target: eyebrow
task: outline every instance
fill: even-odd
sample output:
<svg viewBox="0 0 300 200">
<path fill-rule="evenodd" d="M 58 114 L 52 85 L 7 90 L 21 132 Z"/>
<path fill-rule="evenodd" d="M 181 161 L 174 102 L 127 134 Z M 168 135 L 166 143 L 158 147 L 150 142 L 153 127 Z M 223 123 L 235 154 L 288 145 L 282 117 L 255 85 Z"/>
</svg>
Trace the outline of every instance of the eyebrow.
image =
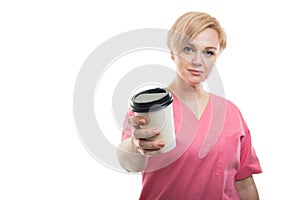
<svg viewBox="0 0 300 200">
<path fill-rule="evenodd" d="M 218 51 L 218 48 L 214 46 L 208 46 L 204 48 L 199 47 L 202 49 L 213 49 L 217 51 Z M 196 48 L 196 45 L 190 43 L 186 44 L 192 47 Z M 197 46 L 199 46 L 198 44 Z"/>
<path fill-rule="evenodd" d="M 214 47 L 206 47 L 203 49 L 212 49 L 216 51 L 218 51 L 218 48 Z"/>
</svg>

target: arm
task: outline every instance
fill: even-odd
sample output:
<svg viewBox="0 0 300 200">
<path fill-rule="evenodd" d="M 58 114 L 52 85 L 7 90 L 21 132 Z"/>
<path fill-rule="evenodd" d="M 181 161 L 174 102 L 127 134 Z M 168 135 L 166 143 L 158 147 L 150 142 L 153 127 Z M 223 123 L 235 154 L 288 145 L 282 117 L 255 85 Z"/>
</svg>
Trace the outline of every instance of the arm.
<svg viewBox="0 0 300 200">
<path fill-rule="evenodd" d="M 246 199 L 254 200 L 258 200 L 259 198 L 258 192 L 255 183 L 253 179 L 252 174 L 257 174 L 262 172 L 260 164 L 255 152 L 255 151 L 252 145 L 251 136 L 250 132 L 240 112 L 240 116 L 241 122 L 243 126 L 244 131 L 244 135 L 240 138 L 241 147 L 240 160 L 240 164 L 237 173 L 235 177 L 236 181 L 236 187 L 241 200 L 248 200 Z"/>
<path fill-rule="evenodd" d="M 259 197 L 258 193 L 254 180 L 252 176 L 251 176 L 244 179 L 236 181 L 235 185 L 238 192 L 239 196 L 241 200 L 259 200 Z"/>
</svg>

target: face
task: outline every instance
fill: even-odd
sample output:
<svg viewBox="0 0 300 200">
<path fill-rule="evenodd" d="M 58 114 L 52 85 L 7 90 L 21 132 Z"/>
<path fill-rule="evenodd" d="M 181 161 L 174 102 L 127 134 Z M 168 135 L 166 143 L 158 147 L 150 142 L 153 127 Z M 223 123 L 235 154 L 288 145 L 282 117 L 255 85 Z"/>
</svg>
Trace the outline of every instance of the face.
<svg viewBox="0 0 300 200">
<path fill-rule="evenodd" d="M 198 34 L 192 41 L 185 45 L 181 51 L 177 55 L 173 54 L 171 55 L 177 67 L 177 75 L 183 80 L 193 87 L 195 87 L 202 83 L 208 76 L 215 64 L 217 57 L 219 53 L 219 39 L 218 32 L 211 28 L 207 28 Z"/>
</svg>

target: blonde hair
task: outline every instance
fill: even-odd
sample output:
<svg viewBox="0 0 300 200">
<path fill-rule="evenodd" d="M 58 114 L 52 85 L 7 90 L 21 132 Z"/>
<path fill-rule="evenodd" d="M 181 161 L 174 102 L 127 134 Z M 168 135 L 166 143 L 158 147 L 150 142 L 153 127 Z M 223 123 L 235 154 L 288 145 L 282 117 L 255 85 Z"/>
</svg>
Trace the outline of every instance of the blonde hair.
<svg viewBox="0 0 300 200">
<path fill-rule="evenodd" d="M 219 36 L 220 51 L 226 48 L 226 35 L 218 20 L 206 13 L 202 12 L 188 12 L 178 18 L 168 32 L 167 45 L 171 52 L 181 52 L 182 48 L 189 40 L 193 39 L 202 31 L 207 28 L 211 28 L 217 31 Z"/>
</svg>

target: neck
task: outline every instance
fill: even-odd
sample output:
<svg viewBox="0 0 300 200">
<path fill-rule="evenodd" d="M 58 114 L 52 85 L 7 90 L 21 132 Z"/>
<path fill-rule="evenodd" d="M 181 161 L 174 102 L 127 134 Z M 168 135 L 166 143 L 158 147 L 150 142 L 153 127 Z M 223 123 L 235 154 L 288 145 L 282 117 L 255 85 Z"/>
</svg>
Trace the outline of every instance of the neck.
<svg viewBox="0 0 300 200">
<path fill-rule="evenodd" d="M 197 85 L 193 86 L 189 84 L 178 76 L 177 76 L 168 87 L 171 91 L 175 93 L 177 97 L 185 101 L 191 101 L 198 100 L 206 94 L 207 93 L 203 90 L 202 83 L 201 83 Z"/>
<path fill-rule="evenodd" d="M 209 98 L 209 93 L 202 89 L 202 83 L 196 86 L 192 86 L 190 85 L 185 81 L 177 77 L 172 82 L 169 86 L 168 89 L 174 93 L 179 100 L 189 107 L 192 112 L 193 112 L 197 119 L 201 119 L 200 118 L 208 102 Z"/>
</svg>

